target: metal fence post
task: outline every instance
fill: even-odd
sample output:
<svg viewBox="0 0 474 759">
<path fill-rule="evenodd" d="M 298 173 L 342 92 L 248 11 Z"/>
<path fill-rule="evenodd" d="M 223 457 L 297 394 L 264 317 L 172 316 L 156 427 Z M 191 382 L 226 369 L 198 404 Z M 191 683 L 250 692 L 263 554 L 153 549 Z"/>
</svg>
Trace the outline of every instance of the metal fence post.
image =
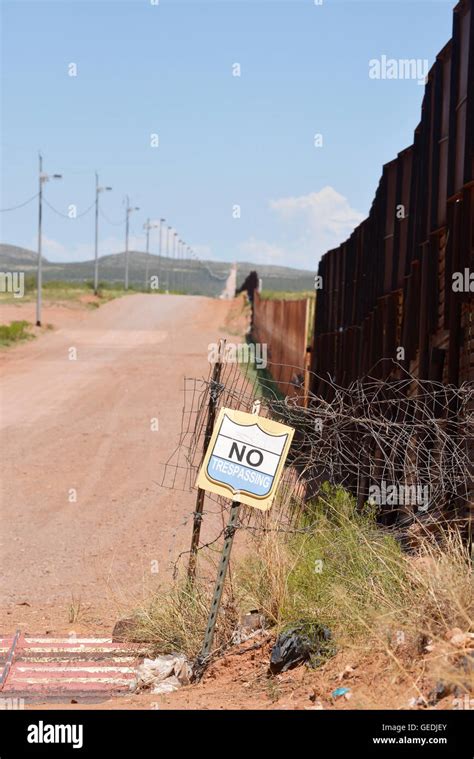
<svg viewBox="0 0 474 759">
<path fill-rule="evenodd" d="M 203 672 L 208 658 L 211 652 L 218 612 L 222 596 L 234 537 L 236 529 L 236 525 L 241 504 L 237 501 L 233 501 L 231 506 L 229 520 L 224 533 L 225 540 L 219 566 L 211 605 L 203 645 L 200 653 L 197 658 L 194 670 L 194 679 L 199 679 Z"/>
<path fill-rule="evenodd" d="M 223 549 L 218 569 L 217 576 L 202 648 L 195 662 L 193 669 L 193 680 L 195 681 L 200 679 L 208 663 L 209 657 L 211 653 L 217 617 L 221 601 L 233 543 L 239 512 L 241 505 L 239 501 L 234 500 L 231 505 L 230 513 L 228 522 L 224 532 L 224 542 Z M 259 415 L 261 406 L 260 400 L 256 399 L 253 404 L 252 410 L 252 414 Z"/>
<path fill-rule="evenodd" d="M 217 361 L 214 365 L 211 380 L 209 404 L 208 403 L 207 419 L 203 447 L 203 458 L 207 448 L 213 431 L 220 392 L 220 380 L 226 340 L 221 338 L 219 345 Z M 187 575 L 191 584 L 195 581 L 197 557 L 200 535 L 205 493 L 201 488 L 198 488 L 193 524 L 190 552 Z"/>
</svg>

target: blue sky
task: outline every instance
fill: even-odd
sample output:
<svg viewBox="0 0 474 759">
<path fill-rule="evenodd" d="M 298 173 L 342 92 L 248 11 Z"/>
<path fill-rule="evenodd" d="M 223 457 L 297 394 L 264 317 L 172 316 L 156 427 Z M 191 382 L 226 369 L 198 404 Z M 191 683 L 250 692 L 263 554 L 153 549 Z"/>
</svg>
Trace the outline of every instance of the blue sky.
<svg viewBox="0 0 474 759">
<path fill-rule="evenodd" d="M 374 80 L 369 77 L 369 60 L 382 57 L 427 59 L 430 65 L 451 34 L 453 2 L 441 0 L 374 2 L 326 0 L 319 6 L 312 0 L 248 0 L 211 2 L 162 0 L 155 6 L 148 0 L 1 1 L 3 90 L 1 128 L 2 172 L 1 208 L 13 206 L 37 193 L 37 153 L 42 149 L 45 172 L 62 172 L 64 179 L 45 184 L 45 198 L 63 215 L 73 203 L 80 215 L 94 200 L 94 170 L 114 191 L 100 196 L 105 218 L 101 218 L 101 253 L 119 252 L 124 246 L 124 198 L 127 193 L 140 210 L 131 216 L 131 242 L 133 248 L 144 249 L 143 221 L 164 217 L 203 258 L 255 261 L 315 269 L 322 252 L 342 241 L 369 209 L 384 164 L 410 143 L 419 118 L 423 89 L 415 80 Z M 44 210 L 44 254 L 52 260 L 84 260 L 93 256 L 93 212 L 76 219 L 63 218 L 47 206 Z M 1 241 L 36 248 L 37 208 L 35 201 L 21 209 L 1 214 Z M 159 134 L 159 147 L 150 147 L 151 134 Z M 323 147 L 314 147 L 314 134 L 322 134 Z M 152 252 L 157 252 L 158 235 L 152 232 Z M 68 76 L 71 62 L 77 65 L 77 77 Z M 235 63 L 240 64 L 240 76 L 232 76 Z M 240 205 L 240 218 L 235 218 L 235 206 Z"/>
</svg>

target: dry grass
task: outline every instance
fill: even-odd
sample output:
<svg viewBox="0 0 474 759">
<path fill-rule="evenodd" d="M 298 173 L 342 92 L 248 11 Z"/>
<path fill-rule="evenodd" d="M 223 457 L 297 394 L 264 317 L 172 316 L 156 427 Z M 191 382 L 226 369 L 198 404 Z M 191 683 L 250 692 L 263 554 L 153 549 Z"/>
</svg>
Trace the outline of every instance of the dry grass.
<svg viewBox="0 0 474 759">
<path fill-rule="evenodd" d="M 281 627 L 303 619 L 321 622 L 334 629 L 345 630 L 352 640 L 360 633 L 364 623 L 358 617 L 365 619 L 374 605 L 374 596 L 382 593 L 390 599 L 399 594 L 404 578 L 401 548 L 396 541 L 377 527 L 373 512 L 369 510 L 362 514 L 356 512 L 353 500 L 345 491 L 340 489 L 332 491 L 327 490 L 317 502 L 309 507 L 299 533 L 288 535 L 271 529 L 277 526 L 269 524 L 267 532 L 257 537 L 255 548 L 249 559 L 240 565 L 237 576 L 242 595 L 246 603 L 264 610 L 271 623 Z"/>
<path fill-rule="evenodd" d="M 473 630 L 474 592 L 471 567 L 465 546 L 458 532 L 448 530 L 436 542 L 428 536 L 420 541 L 416 554 L 405 554 L 393 536 L 376 525 L 373 508 L 357 514 L 353 500 L 344 490 L 328 490 L 309 510 L 299 532 L 289 535 L 274 530 L 271 521 L 267 523 L 268 530 L 259 532 L 246 557 L 234 567 L 221 610 L 215 641 L 216 648 L 227 645 L 241 613 L 254 609 L 262 610 L 275 632 L 295 623 L 323 624 L 332 630 L 336 646 L 361 660 L 372 655 L 384 658 L 392 674 L 394 669 L 422 695 L 418 683 L 429 669 L 430 680 L 441 680 L 468 693 L 473 687 L 473 666 L 466 671 L 466 648 L 448 640 L 453 627 L 465 633 Z M 169 591 L 159 593 L 137 611 L 135 635 L 153 644 L 155 652 L 181 651 L 192 658 L 200 651 L 213 587 L 199 584 L 193 589 L 183 580 Z"/>
<path fill-rule="evenodd" d="M 469 658 L 468 643 L 454 645 L 449 639 L 454 627 L 465 633 L 474 631 L 474 592 L 472 569 L 466 547 L 458 531 L 445 531 L 436 541 L 428 535 L 420 540 L 415 556 L 404 553 L 391 535 L 377 527 L 373 510 L 357 515 L 353 500 L 342 490 L 327 492 L 313 508 L 306 525 L 306 531 L 291 537 L 272 531 L 259 538 L 251 559 L 241 565 L 237 578 L 241 604 L 263 609 L 270 621 L 280 629 L 301 620 L 322 623 L 332 630 L 338 647 L 361 657 L 371 653 L 384 654 L 388 665 L 414 681 L 426 670 L 432 680 L 440 680 L 467 692 L 474 690 L 474 658 Z"/>
<path fill-rule="evenodd" d="M 155 653 L 163 654 L 177 652 L 183 653 L 190 658 L 194 658 L 201 649 L 212 597 L 212 588 L 198 582 L 192 587 L 184 577 L 169 590 L 155 594 L 151 600 L 136 611 L 130 637 L 150 643 Z M 237 622 L 237 614 L 234 602 L 229 594 L 225 594 L 221 607 L 214 643 L 217 648 L 227 645 L 230 641 Z"/>
<path fill-rule="evenodd" d="M 68 609 L 68 620 L 69 624 L 73 624 L 79 621 L 83 610 L 82 607 L 82 602 L 80 598 L 76 598 L 74 594 L 72 594 L 70 603 Z"/>
</svg>

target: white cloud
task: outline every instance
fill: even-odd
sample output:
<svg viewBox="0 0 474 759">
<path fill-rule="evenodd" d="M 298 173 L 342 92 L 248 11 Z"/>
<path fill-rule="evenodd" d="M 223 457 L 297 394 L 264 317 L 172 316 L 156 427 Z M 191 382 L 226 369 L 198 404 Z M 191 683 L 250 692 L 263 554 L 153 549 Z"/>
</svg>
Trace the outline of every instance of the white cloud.
<svg viewBox="0 0 474 759">
<path fill-rule="evenodd" d="M 314 270 L 321 256 L 328 250 L 337 246 L 347 238 L 364 217 L 361 213 L 352 208 L 347 199 L 332 187 L 326 186 L 319 191 L 300 196 L 283 197 L 269 202 L 269 208 L 279 216 L 281 238 L 286 242 L 266 241 L 258 241 L 253 237 L 239 245 L 239 250 L 253 253 L 252 261 L 258 262 L 257 255 L 263 263 L 276 263 Z"/>
<path fill-rule="evenodd" d="M 271 264 L 284 265 L 284 261 L 286 253 L 284 249 L 276 245 L 252 237 L 239 245 L 239 252 L 248 260 L 254 263 Z"/>
<path fill-rule="evenodd" d="M 297 220 L 306 226 L 307 232 L 330 241 L 329 247 L 340 244 L 363 219 L 363 215 L 351 207 L 347 199 L 330 186 L 326 186 L 318 192 L 313 192 L 303 196 L 293 197 L 288 197 L 270 201 L 270 208 L 278 212 L 284 220 Z"/>
</svg>

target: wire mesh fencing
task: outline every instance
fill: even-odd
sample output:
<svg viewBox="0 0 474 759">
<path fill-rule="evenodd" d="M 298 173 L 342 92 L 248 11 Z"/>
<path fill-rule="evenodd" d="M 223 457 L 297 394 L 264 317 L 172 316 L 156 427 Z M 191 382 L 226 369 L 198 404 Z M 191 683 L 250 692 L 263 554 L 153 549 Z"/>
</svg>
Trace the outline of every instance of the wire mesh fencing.
<svg viewBox="0 0 474 759">
<path fill-rule="evenodd" d="M 354 496 L 360 509 L 367 503 L 374 507 L 379 523 L 400 533 L 415 521 L 426 525 L 457 521 L 467 528 L 473 503 L 474 481 L 471 455 L 474 445 L 474 384 L 466 383 L 458 387 L 416 379 L 392 361 L 397 379 L 383 380 L 368 376 L 341 388 L 329 377 L 313 377 L 305 388 L 325 386 L 324 398 L 305 389 L 304 394 L 281 395 L 279 381 L 253 364 L 223 361 L 216 380 L 215 366 L 207 378 L 186 378 L 184 382 L 184 401 L 179 445 L 164 466 L 161 486 L 185 490 L 193 489 L 205 449 L 205 433 L 210 407 L 216 414 L 222 407 L 251 412 L 257 403 L 260 416 L 265 416 L 294 428 L 295 433 L 270 520 L 267 515 L 250 508 L 241 510 L 239 527 L 250 531 L 274 529 L 285 531 L 301 530 L 301 518 L 308 502 L 319 498 L 324 483 L 342 487 Z M 206 492 L 204 510 L 220 510 L 224 523 L 230 500 Z M 292 370 L 298 376 L 299 368 L 284 366 L 285 376 Z"/>
</svg>

